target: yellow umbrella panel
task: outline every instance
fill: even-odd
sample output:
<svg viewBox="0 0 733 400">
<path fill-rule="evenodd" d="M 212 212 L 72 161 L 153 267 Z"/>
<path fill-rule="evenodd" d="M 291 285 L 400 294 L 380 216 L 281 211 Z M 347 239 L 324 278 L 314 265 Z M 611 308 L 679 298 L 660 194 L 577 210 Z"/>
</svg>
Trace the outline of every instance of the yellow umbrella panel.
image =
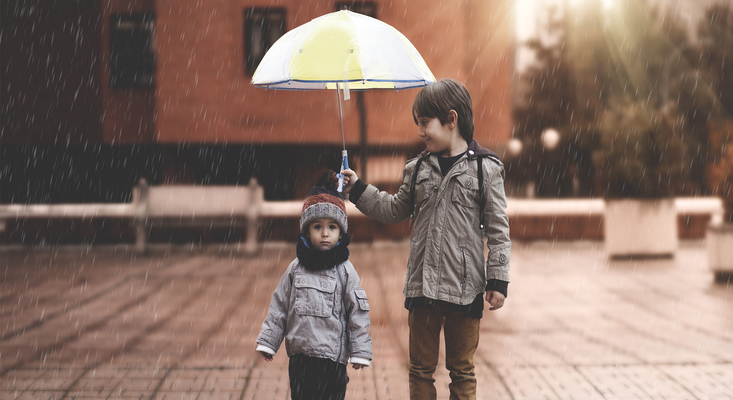
<svg viewBox="0 0 733 400">
<path fill-rule="evenodd" d="M 264 57 L 253 76 L 252 84 L 261 88 L 287 90 L 313 90 L 336 89 L 336 82 L 347 82 L 350 90 L 381 89 L 404 89 L 424 86 L 436 80 L 419 53 L 404 35 L 386 23 L 364 15 L 344 10 L 319 17 L 286 33 L 270 49 Z"/>
</svg>

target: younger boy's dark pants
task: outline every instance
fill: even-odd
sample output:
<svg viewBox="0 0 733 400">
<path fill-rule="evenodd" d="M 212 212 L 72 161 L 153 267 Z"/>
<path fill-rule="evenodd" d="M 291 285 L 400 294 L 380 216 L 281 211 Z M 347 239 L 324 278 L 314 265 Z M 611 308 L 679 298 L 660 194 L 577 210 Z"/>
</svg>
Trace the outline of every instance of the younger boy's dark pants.
<svg viewBox="0 0 733 400">
<path fill-rule="evenodd" d="M 318 358 L 296 354 L 291 357 L 289 363 L 289 373 L 291 393 L 292 400 L 343 400 L 345 397 L 347 384 L 349 380 L 346 369 L 346 365 L 338 363 L 328 359 Z"/>
</svg>

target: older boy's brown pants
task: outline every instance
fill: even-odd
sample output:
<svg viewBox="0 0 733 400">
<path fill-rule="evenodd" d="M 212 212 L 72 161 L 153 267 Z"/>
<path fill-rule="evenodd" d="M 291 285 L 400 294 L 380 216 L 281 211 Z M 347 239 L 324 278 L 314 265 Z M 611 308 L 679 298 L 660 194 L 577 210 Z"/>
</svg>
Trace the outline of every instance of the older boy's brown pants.
<svg viewBox="0 0 733 400">
<path fill-rule="evenodd" d="M 444 332 L 446 347 L 446 367 L 449 371 L 451 382 L 449 386 L 451 400 L 476 398 L 476 383 L 474 363 L 474 354 L 478 346 L 479 336 L 480 319 L 471 317 L 461 313 L 441 308 L 437 310 L 415 309 L 410 310 L 408 320 L 410 331 L 410 340 L 409 344 L 410 360 L 409 383 L 411 400 L 429 400 L 436 399 L 436 392 L 433 375 L 436 369 L 439 353 L 439 336 L 444 317 Z"/>
</svg>

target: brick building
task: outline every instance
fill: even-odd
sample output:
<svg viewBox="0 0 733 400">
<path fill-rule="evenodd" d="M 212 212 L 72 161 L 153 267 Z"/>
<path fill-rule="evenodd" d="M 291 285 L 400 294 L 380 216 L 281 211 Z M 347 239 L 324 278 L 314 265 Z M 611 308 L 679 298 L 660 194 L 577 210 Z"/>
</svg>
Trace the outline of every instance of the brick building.
<svg viewBox="0 0 733 400">
<path fill-rule="evenodd" d="M 511 103 L 513 0 L 403 0 L 379 1 L 223 0 L 75 0 L 72 7 L 66 2 L 35 0 L 12 0 L 2 5 L 2 99 L 0 137 L 3 174 L 0 202 L 76 202 L 129 201 L 131 187 L 142 176 L 154 184 L 175 183 L 212 184 L 245 184 L 253 175 L 265 186 L 267 199 L 300 199 L 312 184 L 312 172 L 325 167 L 337 168 L 341 145 L 337 100 L 333 92 L 284 92 L 259 90 L 250 85 L 251 76 L 265 49 L 282 34 L 314 18 L 344 7 L 373 16 L 399 29 L 418 49 L 437 78 L 454 77 L 466 83 L 473 96 L 478 140 L 487 147 L 500 150 L 511 136 Z M 400 178 L 402 164 L 422 147 L 409 111 L 416 89 L 403 91 L 369 91 L 343 104 L 346 141 L 352 164 L 368 181 L 390 187 Z"/>
</svg>

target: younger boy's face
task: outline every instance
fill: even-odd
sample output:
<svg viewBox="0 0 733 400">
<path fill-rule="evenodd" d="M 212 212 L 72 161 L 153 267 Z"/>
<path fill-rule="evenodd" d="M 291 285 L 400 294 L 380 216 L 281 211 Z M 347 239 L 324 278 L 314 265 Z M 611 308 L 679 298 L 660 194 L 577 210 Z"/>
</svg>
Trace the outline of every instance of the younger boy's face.
<svg viewBox="0 0 733 400">
<path fill-rule="evenodd" d="M 324 251 L 334 248 L 340 239 L 340 227 L 334 220 L 326 218 L 320 218 L 322 219 L 317 219 L 311 222 L 308 229 L 309 237 L 312 246 L 319 250 Z"/>
<path fill-rule="evenodd" d="M 417 118 L 418 128 L 418 136 L 424 141 L 429 152 L 440 155 L 440 154 L 450 150 L 456 134 L 449 126 L 449 123 L 443 125 L 437 117 L 430 118 L 421 116 Z"/>
</svg>

